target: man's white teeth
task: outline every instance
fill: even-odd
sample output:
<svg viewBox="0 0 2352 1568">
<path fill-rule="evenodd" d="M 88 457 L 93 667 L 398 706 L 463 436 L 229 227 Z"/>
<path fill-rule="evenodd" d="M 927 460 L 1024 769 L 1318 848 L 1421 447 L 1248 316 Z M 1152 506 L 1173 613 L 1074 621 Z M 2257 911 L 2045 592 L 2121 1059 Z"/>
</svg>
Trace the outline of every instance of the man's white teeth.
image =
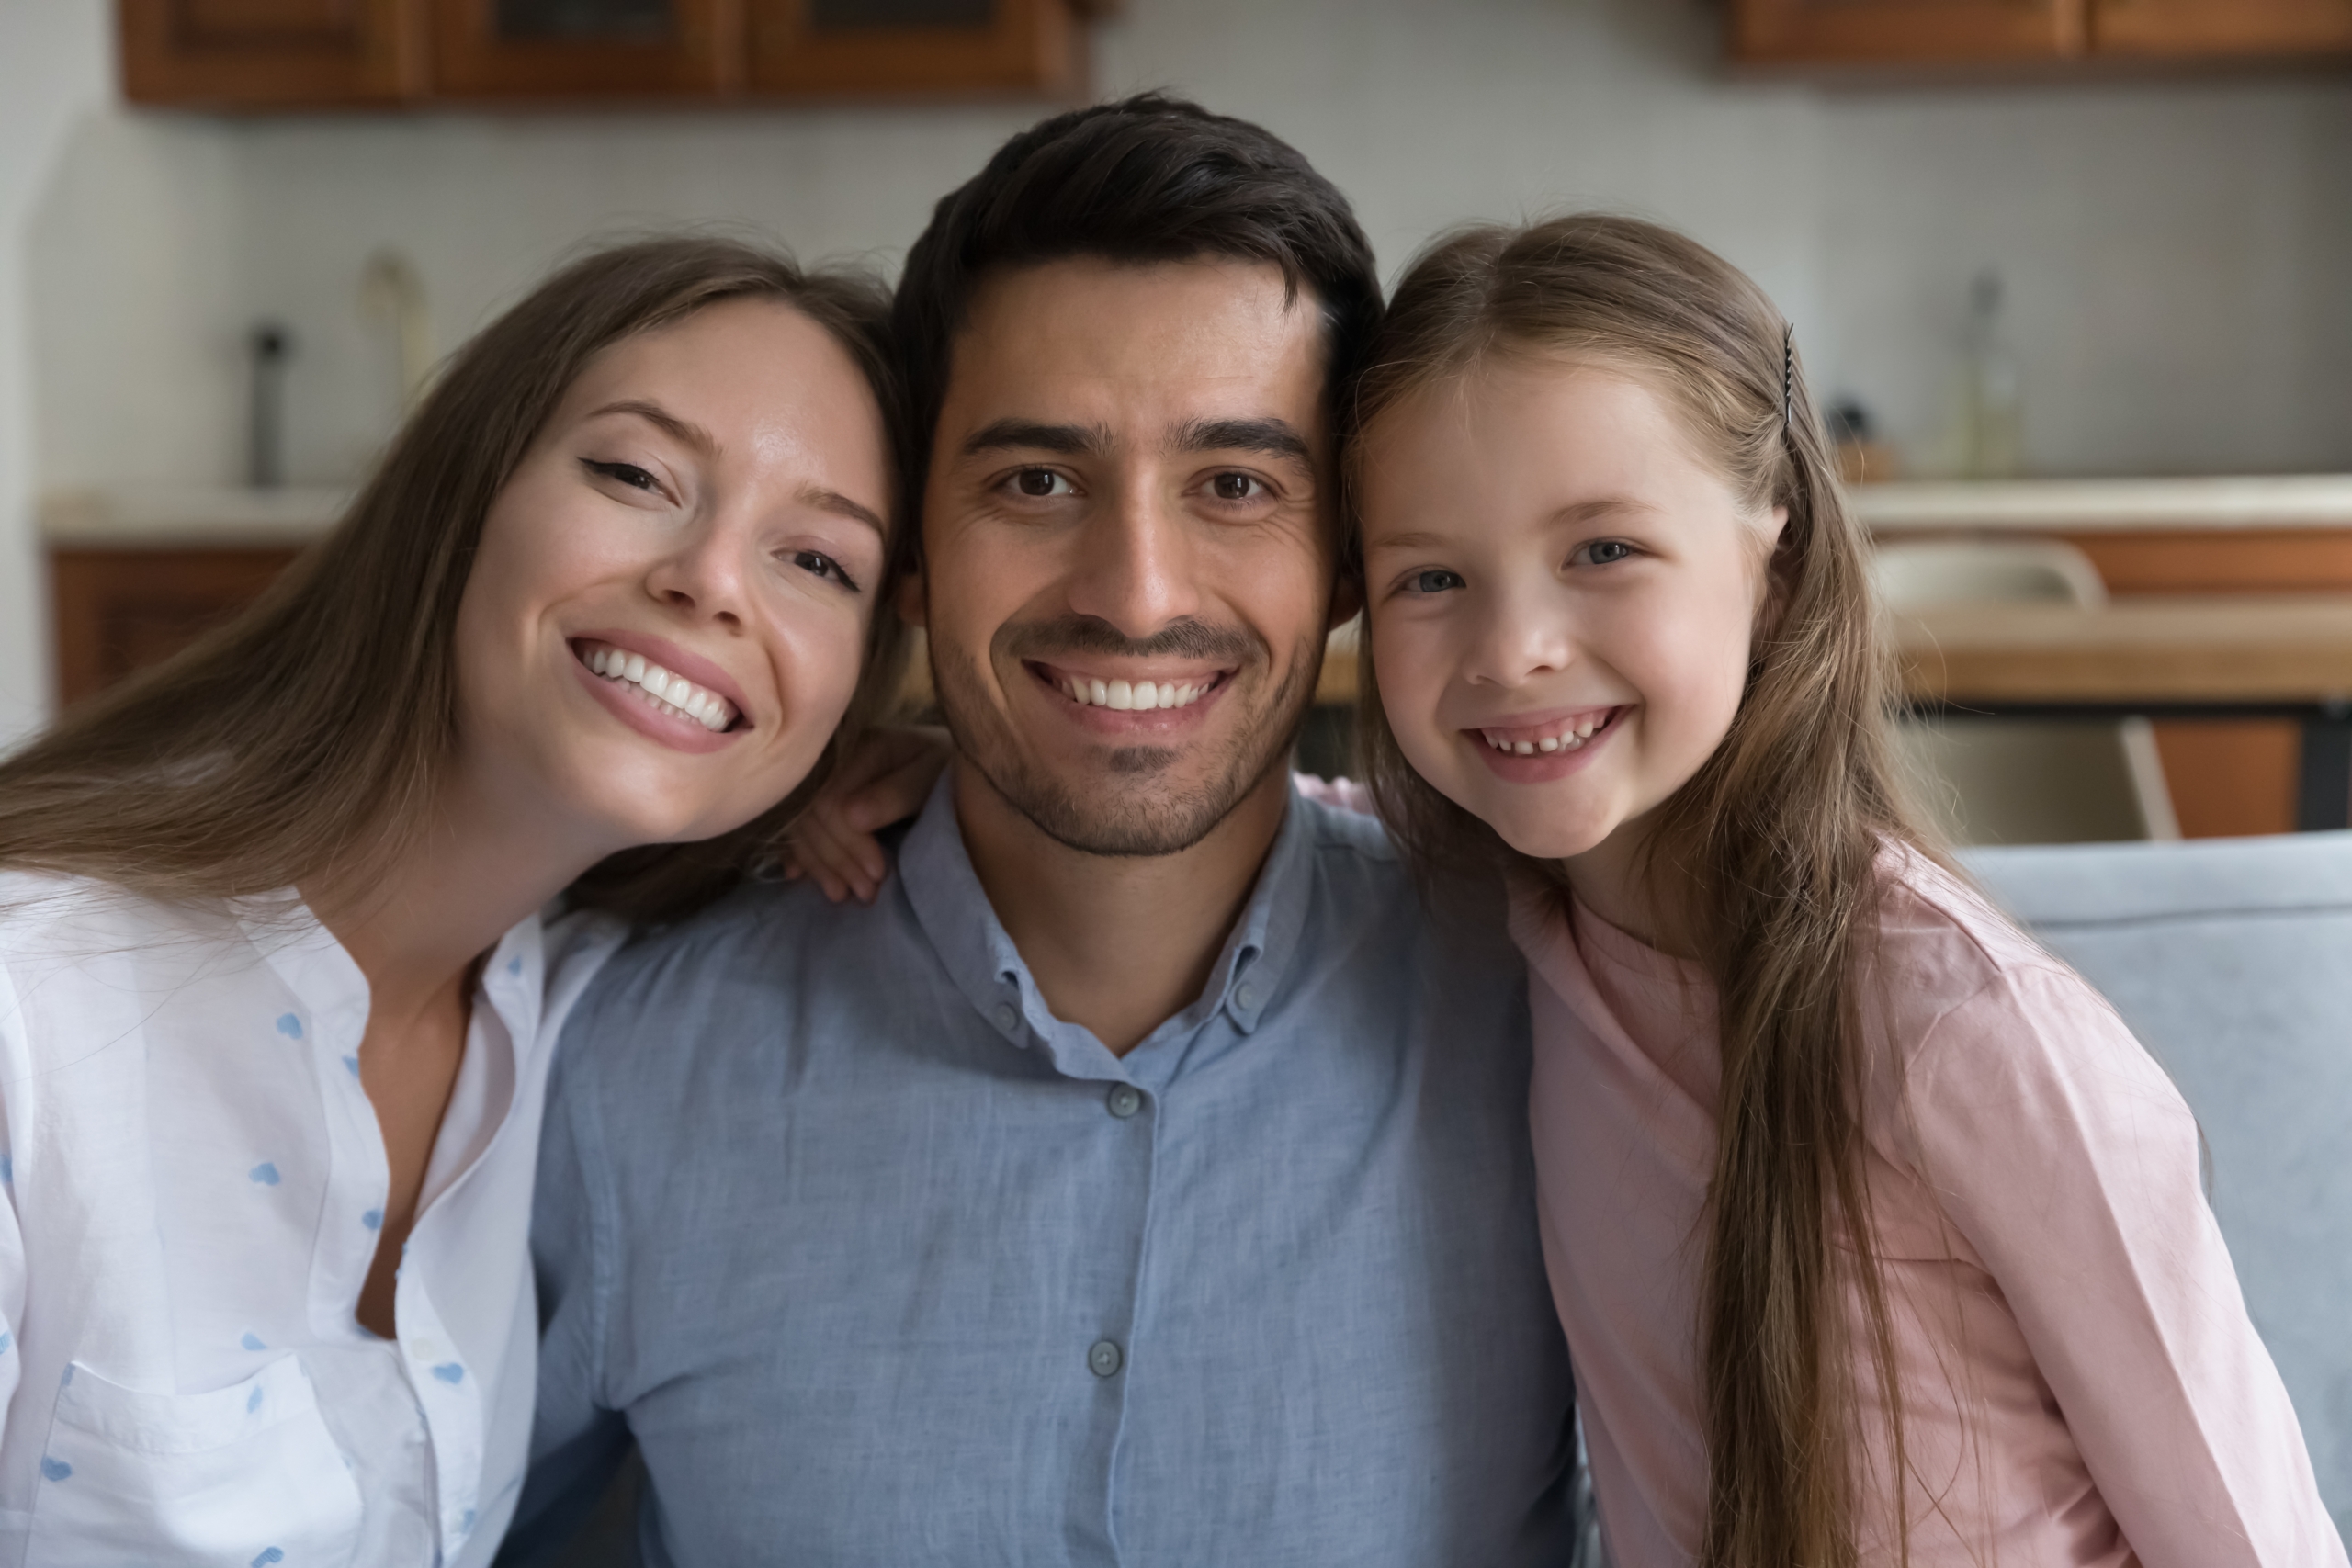
<svg viewBox="0 0 2352 1568">
<path fill-rule="evenodd" d="M 1523 756 L 1579 750 L 1610 716 L 1605 712 L 1585 716 L 1573 725 L 1563 727 L 1559 733 L 1530 739 L 1519 739 L 1497 730 L 1481 730 L 1481 736 L 1491 747 L 1504 753 Z"/>
<path fill-rule="evenodd" d="M 1080 705 L 1102 706 L 1119 711 L 1142 711 L 1186 706 L 1196 701 L 1213 682 L 1181 684 L 1176 682 L 1130 682 L 1120 680 L 1104 681 L 1072 677 L 1064 682 L 1062 690 Z"/>
<path fill-rule="evenodd" d="M 605 646 L 590 645 L 582 660 L 594 673 L 619 683 L 632 685 L 658 709 L 697 723 L 714 732 L 726 730 L 737 716 L 727 701 L 635 653 Z"/>
</svg>

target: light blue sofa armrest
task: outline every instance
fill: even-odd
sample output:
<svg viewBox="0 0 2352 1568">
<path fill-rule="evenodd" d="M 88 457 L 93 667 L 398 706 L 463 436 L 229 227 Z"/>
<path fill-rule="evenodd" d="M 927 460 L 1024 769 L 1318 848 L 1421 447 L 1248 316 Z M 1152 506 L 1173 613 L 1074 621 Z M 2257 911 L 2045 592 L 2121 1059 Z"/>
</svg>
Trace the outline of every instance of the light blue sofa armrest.
<svg viewBox="0 0 2352 1568">
<path fill-rule="evenodd" d="M 2203 1129 L 2211 1159 L 2211 1201 L 2238 1270 L 2253 1318 L 2278 1364 L 2302 1424 L 2324 1495 L 2341 1530 L 2352 1535 L 2352 832 L 2183 842 L 1976 848 L 1962 858 L 1990 895 L 2105 995 L 2179 1087 Z"/>
</svg>

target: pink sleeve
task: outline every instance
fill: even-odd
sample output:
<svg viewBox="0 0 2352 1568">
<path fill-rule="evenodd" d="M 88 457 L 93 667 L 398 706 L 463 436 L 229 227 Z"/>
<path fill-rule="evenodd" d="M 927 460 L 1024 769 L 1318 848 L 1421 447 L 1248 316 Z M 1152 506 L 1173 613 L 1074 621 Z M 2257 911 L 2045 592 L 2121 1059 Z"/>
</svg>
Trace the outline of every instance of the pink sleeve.
<svg viewBox="0 0 2352 1568">
<path fill-rule="evenodd" d="M 1926 1173 L 1951 1218 L 1997 1280 L 2098 1489 L 2143 1568 L 2346 1564 L 2345 1548 L 2322 1503 L 2297 1419 L 2274 1365 L 2252 1325 L 2225 1245 L 2202 1193 L 2198 1128 L 2177 1089 L 2100 997 L 2077 977 L 2058 970 L 2011 970 L 1939 1019 L 1916 1059 L 1909 1094 Z"/>
<path fill-rule="evenodd" d="M 1299 794 L 1320 804 L 1363 815 L 1376 816 L 1377 812 L 1368 790 L 1362 784 L 1345 777 L 1329 780 L 1295 772 L 1293 775 L 1294 786 Z"/>
</svg>

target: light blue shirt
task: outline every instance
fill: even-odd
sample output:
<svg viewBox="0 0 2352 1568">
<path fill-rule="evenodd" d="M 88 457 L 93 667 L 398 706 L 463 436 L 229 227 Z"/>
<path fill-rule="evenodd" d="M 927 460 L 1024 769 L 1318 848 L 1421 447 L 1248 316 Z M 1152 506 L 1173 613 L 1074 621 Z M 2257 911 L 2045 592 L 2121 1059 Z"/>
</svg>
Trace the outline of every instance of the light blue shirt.
<svg viewBox="0 0 2352 1568">
<path fill-rule="evenodd" d="M 897 852 L 897 871 L 874 907 L 832 906 L 809 886 L 758 886 L 622 951 L 582 1002 L 561 1044 L 545 1137 L 534 1235 L 545 1328 L 533 1466 L 511 1552 L 528 1561 L 566 1536 L 635 1437 L 651 1478 L 639 1531 L 648 1564 L 1148 1568 L 1565 1564 L 1571 1551 L 1572 1386 L 1539 1250 L 1526 1107 L 1530 1058 L 1522 971 L 1495 903 L 1430 919 L 1376 823 L 1295 797 L 1256 888 L 1198 1000 L 1123 1057 L 1051 1013 L 975 878 L 944 783 Z"/>
</svg>

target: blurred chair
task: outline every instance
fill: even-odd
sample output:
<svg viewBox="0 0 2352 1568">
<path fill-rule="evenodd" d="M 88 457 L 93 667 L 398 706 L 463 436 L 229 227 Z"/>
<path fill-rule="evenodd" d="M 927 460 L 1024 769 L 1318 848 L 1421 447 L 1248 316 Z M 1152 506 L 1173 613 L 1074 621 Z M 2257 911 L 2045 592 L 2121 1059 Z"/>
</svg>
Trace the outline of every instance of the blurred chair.
<svg viewBox="0 0 2352 1568">
<path fill-rule="evenodd" d="M 2173 843 L 1980 848 L 1962 857 L 1987 892 L 2104 994 L 2177 1086 L 2197 1117 L 2210 1153 L 2209 1196 L 2233 1259 L 2252 1318 L 2278 1366 L 2301 1424 L 2324 1496 L 2339 1529 L 2352 1534 L 2352 1333 L 2346 1333 L 2346 1303 L 2352 1299 L 2352 1160 L 2346 1157 L 2345 1128 L 2352 1124 L 2352 833 L 2340 832 Z"/>
<path fill-rule="evenodd" d="M 2149 724 L 2143 719 L 2086 721 L 2000 718 L 1948 714 L 1905 718 L 1897 727 L 1897 747 L 1920 804 L 1955 843 L 2027 843 L 2179 838 L 2179 832 Z M 2089 608 L 2106 604 L 2106 591 L 2094 565 L 2077 549 L 2056 540 L 1893 542 L 1880 547 L 1872 562 L 1872 577 L 1884 604 L 1897 611 L 1968 603 L 2062 602 Z"/>
</svg>

